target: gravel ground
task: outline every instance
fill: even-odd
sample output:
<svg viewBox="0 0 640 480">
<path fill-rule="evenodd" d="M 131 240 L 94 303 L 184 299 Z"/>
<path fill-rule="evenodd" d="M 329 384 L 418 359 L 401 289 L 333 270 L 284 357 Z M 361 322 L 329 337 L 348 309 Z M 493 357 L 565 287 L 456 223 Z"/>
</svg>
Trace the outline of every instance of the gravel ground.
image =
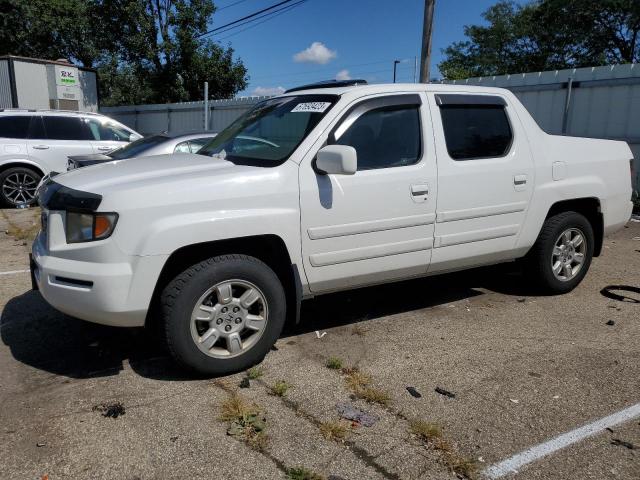
<svg viewBox="0 0 640 480">
<path fill-rule="evenodd" d="M 606 240 L 602 257 L 595 259 L 587 278 L 572 294 L 555 297 L 531 296 L 520 273 L 510 264 L 320 297 L 304 304 L 301 325 L 289 328 L 262 364 L 260 378 L 249 381 L 250 388 L 237 388 L 245 373 L 218 379 L 194 379 L 175 367 L 163 349 L 144 330 L 101 327 L 67 317 L 48 306 L 37 292 L 31 291 L 28 272 L 0 275 L 0 477 L 15 479 L 67 478 L 116 479 L 194 478 L 265 479 L 287 478 L 287 470 L 298 466 L 328 479 L 445 479 L 465 475 L 481 479 L 483 469 L 539 443 L 640 402 L 640 295 L 630 294 L 637 302 L 612 300 L 600 294 L 607 285 L 640 286 L 640 223 L 634 222 Z M 640 479 L 640 418 L 635 418 L 523 467 L 518 474 L 505 477 L 523 479 Z M 0 217 L 0 232 L 0 272 L 28 269 L 28 242 L 18 232 L 31 229 L 38 211 L 2 210 Z M 220 421 L 223 403 L 238 396 L 266 417 L 266 429 L 256 437 L 228 436 L 229 422 Z M 351 397 L 345 374 L 324 366 L 330 356 L 369 375 L 373 394 L 389 398 L 386 406 Z M 377 421 L 371 428 L 340 420 L 335 404 L 344 402 L 376 416 Z M 410 432 L 417 419 L 429 423 L 438 434 L 427 441 Z M 327 439 L 322 433 L 335 424 L 343 426 L 345 439 Z M 282 398 L 272 393 L 271 387 L 282 380 L 290 386 Z M 120 406 L 125 412 L 115 418 L 104 415 L 104 408 Z M 435 392 L 436 387 L 454 393 L 454 399 Z M 407 387 L 414 387 L 422 397 L 409 395 Z"/>
</svg>

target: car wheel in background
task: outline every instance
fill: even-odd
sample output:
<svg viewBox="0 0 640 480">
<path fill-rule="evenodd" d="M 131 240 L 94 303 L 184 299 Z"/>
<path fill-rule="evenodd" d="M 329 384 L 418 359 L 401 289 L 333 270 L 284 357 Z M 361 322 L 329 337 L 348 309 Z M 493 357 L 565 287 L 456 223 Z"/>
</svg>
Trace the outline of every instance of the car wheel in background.
<svg viewBox="0 0 640 480">
<path fill-rule="evenodd" d="M 582 281 L 590 266 L 594 250 L 594 234 L 590 222 L 582 215 L 576 212 L 570 211 L 560 213 L 551 217 L 546 220 L 536 241 L 526 258 L 526 268 L 529 278 L 546 293 L 559 294 L 571 291 Z"/>
<path fill-rule="evenodd" d="M 5 205 L 16 207 L 22 205 L 33 205 L 36 201 L 36 189 L 42 177 L 39 173 L 32 169 L 25 167 L 12 167 L 0 173 L 0 201 Z"/>
<path fill-rule="evenodd" d="M 246 369 L 261 361 L 279 337 L 284 324 L 286 313 L 286 303 L 284 290 L 276 274 L 264 263 L 256 258 L 244 255 L 222 255 L 200 262 L 181 273 L 166 286 L 160 298 L 168 346 L 172 355 L 179 364 L 205 375 L 222 375 Z"/>
</svg>

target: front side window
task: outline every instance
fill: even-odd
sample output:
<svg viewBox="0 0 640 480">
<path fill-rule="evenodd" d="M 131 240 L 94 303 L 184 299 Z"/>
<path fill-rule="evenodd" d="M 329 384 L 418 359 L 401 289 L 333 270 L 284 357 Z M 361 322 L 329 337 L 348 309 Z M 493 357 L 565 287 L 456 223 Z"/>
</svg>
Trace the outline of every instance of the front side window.
<svg viewBox="0 0 640 480">
<path fill-rule="evenodd" d="M 421 152 L 421 138 L 420 113 L 418 105 L 399 105 L 401 106 L 383 107 L 371 110 L 361 115 L 334 143 L 354 147 L 357 153 L 358 170 L 365 170 L 404 166 L 415 164 L 420 160 Z"/>
<path fill-rule="evenodd" d="M 25 115 L 20 116 L 0 116 L 0 138 L 26 139 L 27 138 L 31 116 Z"/>
<path fill-rule="evenodd" d="M 297 95 L 270 99 L 260 103 L 233 123 L 214 138 L 198 152 L 198 154 L 225 159 L 235 163 L 247 164 L 270 167 L 283 163 L 295 150 L 335 103 L 339 97 L 332 95 Z"/>
<path fill-rule="evenodd" d="M 504 106 L 500 105 L 454 105 L 441 105 L 440 109 L 447 149 L 451 158 L 455 160 L 466 160 L 506 156 L 511 145 L 513 136 Z"/>
<path fill-rule="evenodd" d="M 161 135 L 154 135 L 137 140 L 110 152 L 107 155 L 115 160 L 119 160 L 141 156 L 150 149 L 168 140 L 168 137 Z"/>
<path fill-rule="evenodd" d="M 128 142 L 132 133 L 120 125 L 108 120 L 102 120 L 90 118 L 85 120 L 91 133 L 92 139 L 98 141 L 109 141 Z"/>
<path fill-rule="evenodd" d="M 56 140 L 89 140 L 90 138 L 85 126 L 83 123 L 81 118 L 77 117 L 51 116 L 43 116 L 44 129 L 47 139 Z"/>
</svg>

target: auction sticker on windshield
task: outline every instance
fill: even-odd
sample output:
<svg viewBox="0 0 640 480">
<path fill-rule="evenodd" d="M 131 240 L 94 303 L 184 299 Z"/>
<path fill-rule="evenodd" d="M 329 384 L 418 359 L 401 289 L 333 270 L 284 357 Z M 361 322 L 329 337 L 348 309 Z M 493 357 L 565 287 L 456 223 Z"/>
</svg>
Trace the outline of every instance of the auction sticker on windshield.
<svg viewBox="0 0 640 480">
<path fill-rule="evenodd" d="M 300 103 L 294 107 L 291 111 L 291 113 L 302 112 L 321 113 L 325 111 L 331 104 L 330 102 L 308 102 L 304 103 Z"/>
</svg>

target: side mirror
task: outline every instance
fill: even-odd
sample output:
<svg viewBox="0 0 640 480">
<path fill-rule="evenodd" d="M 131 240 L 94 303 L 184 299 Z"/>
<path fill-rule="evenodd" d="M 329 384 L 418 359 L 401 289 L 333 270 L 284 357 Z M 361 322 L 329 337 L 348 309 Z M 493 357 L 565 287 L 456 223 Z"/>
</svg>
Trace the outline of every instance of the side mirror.
<svg viewBox="0 0 640 480">
<path fill-rule="evenodd" d="M 318 151 L 315 163 L 316 170 L 320 173 L 327 174 L 331 174 L 352 175 L 356 173 L 357 169 L 357 155 L 356 151 L 353 147 L 345 145 L 328 145 Z"/>
</svg>

